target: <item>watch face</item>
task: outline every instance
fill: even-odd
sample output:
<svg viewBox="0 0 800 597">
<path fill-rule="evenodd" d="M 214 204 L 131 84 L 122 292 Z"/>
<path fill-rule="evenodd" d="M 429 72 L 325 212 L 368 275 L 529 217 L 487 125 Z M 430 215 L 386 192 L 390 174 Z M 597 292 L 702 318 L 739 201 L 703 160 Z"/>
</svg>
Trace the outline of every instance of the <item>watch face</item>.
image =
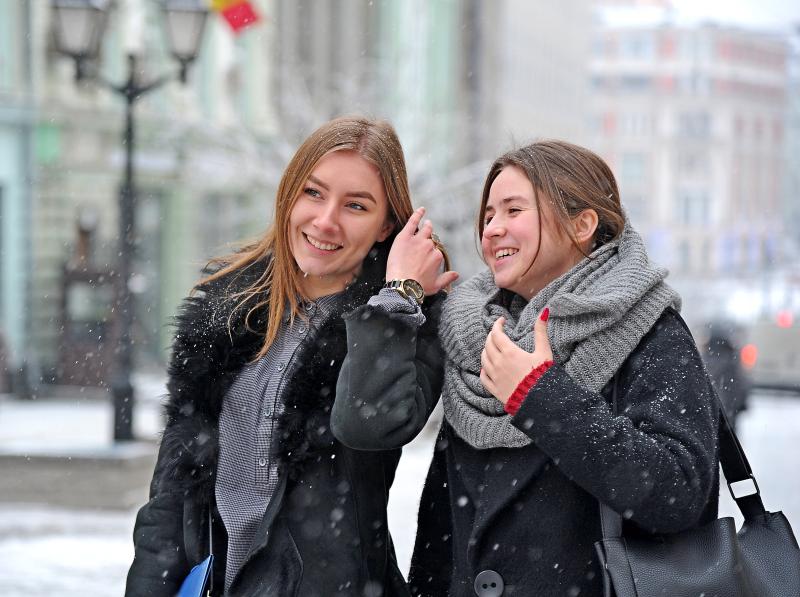
<svg viewBox="0 0 800 597">
<path fill-rule="evenodd" d="M 406 293 L 413 298 L 419 303 L 421 303 L 424 297 L 424 290 L 420 283 L 415 280 L 411 279 L 403 280 L 403 288 Z"/>
</svg>

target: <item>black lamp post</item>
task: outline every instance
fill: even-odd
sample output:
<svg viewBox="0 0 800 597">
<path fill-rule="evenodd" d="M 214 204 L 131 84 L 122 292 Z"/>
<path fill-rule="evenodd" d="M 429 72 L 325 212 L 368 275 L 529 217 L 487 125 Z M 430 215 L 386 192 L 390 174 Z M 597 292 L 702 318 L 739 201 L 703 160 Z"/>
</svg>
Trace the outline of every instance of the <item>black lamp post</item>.
<svg viewBox="0 0 800 597">
<path fill-rule="evenodd" d="M 55 49 L 75 60 L 75 81 L 89 78 L 123 98 L 126 104 L 125 129 L 122 141 L 125 153 L 125 168 L 118 199 L 119 219 L 119 241 L 115 310 L 119 327 L 119 343 L 110 384 L 114 403 L 114 441 L 133 440 L 133 411 L 134 393 L 131 381 L 133 350 L 131 334 L 134 317 L 133 297 L 129 287 L 135 246 L 135 205 L 136 201 L 134 168 L 135 130 L 133 112 L 135 102 L 146 94 L 176 77 L 182 82 L 186 82 L 188 68 L 198 55 L 208 11 L 203 0 L 165 0 L 161 1 L 171 54 L 180 64 L 178 75 L 165 75 L 144 83 L 138 81 L 135 55 L 129 54 L 127 81 L 121 85 L 112 83 L 99 76 L 96 68 L 111 2 L 107 0 L 51 0 L 54 18 Z"/>
</svg>

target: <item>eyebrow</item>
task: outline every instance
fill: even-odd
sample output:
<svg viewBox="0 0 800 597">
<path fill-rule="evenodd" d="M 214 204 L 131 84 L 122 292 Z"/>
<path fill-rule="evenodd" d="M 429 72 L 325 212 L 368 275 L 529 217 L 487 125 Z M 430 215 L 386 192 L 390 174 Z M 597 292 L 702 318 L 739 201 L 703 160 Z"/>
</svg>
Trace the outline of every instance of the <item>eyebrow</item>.
<svg viewBox="0 0 800 597">
<path fill-rule="evenodd" d="M 352 197 L 362 198 L 370 200 L 377 205 L 377 202 L 373 195 L 367 191 L 352 191 L 345 193 L 345 196 Z M 326 190 L 330 190 L 330 187 L 325 183 L 311 174 L 308 177 L 310 181 Z"/>
</svg>

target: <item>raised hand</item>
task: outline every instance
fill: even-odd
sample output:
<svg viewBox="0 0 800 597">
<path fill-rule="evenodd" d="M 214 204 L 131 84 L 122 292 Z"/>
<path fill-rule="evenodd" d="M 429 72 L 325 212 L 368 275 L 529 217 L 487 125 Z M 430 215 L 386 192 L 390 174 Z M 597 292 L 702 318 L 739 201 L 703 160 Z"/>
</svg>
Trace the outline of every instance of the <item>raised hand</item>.
<svg viewBox="0 0 800 597">
<path fill-rule="evenodd" d="M 533 353 L 529 353 L 518 346 L 504 333 L 503 326 L 505 319 L 501 317 L 494 323 L 486 341 L 481 357 L 482 368 L 480 378 L 482 385 L 500 401 L 505 404 L 523 379 L 536 367 L 553 358 L 552 350 L 547 334 L 547 319 L 550 311 L 546 308 L 537 319 L 533 328 L 535 348 Z"/>
<path fill-rule="evenodd" d="M 456 271 L 447 271 L 440 273 L 444 259 L 443 255 L 432 239 L 433 227 L 430 221 L 426 221 L 420 228 L 419 226 L 426 209 L 422 207 L 414 211 L 406 224 L 398 234 L 393 242 L 387 261 L 386 280 L 405 279 L 414 279 L 422 285 L 426 295 L 432 295 L 446 287 L 457 279 L 459 275 Z"/>
</svg>

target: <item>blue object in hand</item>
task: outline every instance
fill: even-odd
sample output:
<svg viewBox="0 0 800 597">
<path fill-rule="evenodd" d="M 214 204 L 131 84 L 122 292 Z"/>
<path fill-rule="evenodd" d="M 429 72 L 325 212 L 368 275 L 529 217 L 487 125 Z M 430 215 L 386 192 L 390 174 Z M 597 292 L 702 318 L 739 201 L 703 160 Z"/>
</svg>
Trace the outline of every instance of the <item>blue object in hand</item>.
<svg viewBox="0 0 800 597">
<path fill-rule="evenodd" d="M 176 597 L 204 597 L 208 588 L 211 575 L 213 560 L 213 555 L 209 555 L 205 560 L 194 566 L 183 582 Z"/>
</svg>

